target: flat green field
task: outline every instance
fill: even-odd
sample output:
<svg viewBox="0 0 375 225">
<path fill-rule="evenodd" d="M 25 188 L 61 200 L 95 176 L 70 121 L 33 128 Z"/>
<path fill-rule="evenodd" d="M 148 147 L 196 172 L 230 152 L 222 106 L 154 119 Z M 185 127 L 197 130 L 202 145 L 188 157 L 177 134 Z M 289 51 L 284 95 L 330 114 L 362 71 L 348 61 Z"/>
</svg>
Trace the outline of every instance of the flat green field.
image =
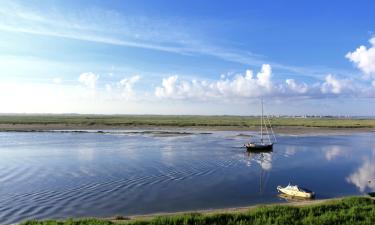
<svg viewBox="0 0 375 225">
<path fill-rule="evenodd" d="M 159 216 L 146 219 L 138 219 L 130 220 L 116 221 L 116 224 L 141 225 L 209 225 L 243 225 L 247 224 L 251 225 L 282 224 L 315 224 L 319 225 L 344 224 L 351 224 L 349 225 L 360 224 L 373 225 L 375 221 L 375 200 L 370 198 L 362 197 L 350 197 L 339 200 L 331 200 L 318 204 L 302 206 L 287 206 L 283 205 L 265 206 L 258 207 L 241 212 L 213 213 L 201 213 L 179 214 L 168 216 Z M 24 225 L 110 225 L 115 224 L 113 221 L 96 219 L 70 219 L 63 221 L 50 220 L 46 221 L 29 221 L 22 224 Z"/>
<path fill-rule="evenodd" d="M 253 127 L 259 125 L 259 117 L 241 116 L 162 116 L 156 115 L 154 116 L 148 115 L 67 115 L 0 115 L 0 124 L 7 125 L 54 125 L 77 126 L 110 126 L 114 127 L 131 126 L 164 126 L 187 127 Z M 270 119 L 273 126 L 290 126 L 311 127 L 334 128 L 375 128 L 375 119 L 352 119 L 330 118 L 278 118 L 274 117 Z"/>
</svg>

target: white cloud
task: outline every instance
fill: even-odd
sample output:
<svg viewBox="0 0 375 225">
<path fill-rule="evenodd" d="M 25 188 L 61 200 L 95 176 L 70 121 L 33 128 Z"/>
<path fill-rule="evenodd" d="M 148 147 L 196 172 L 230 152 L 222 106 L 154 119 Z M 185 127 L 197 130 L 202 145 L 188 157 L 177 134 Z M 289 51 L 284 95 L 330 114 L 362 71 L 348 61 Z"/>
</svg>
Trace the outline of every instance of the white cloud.
<svg viewBox="0 0 375 225">
<path fill-rule="evenodd" d="M 272 84 L 271 83 L 271 76 L 272 70 L 270 65 L 268 64 L 263 64 L 261 71 L 257 74 L 257 83 L 261 86 L 262 86 L 268 89 L 271 89 Z M 246 74 L 246 78 L 248 78 L 248 76 L 247 75 L 249 74 Z M 249 80 L 251 80 L 252 76 L 250 78 L 249 76 Z"/>
<path fill-rule="evenodd" d="M 72 108 L 67 107 L 72 104 L 77 104 L 83 107 L 86 99 L 83 93 L 84 91 L 83 87 L 66 85 L 57 85 L 50 83 L 31 83 L 19 81 L 15 82 L 10 82 L 2 81 L 0 84 L 0 101 L 2 104 L 1 112 L 8 112 L 12 113 L 16 112 L 27 113 L 56 113 L 60 112 L 69 113 Z"/>
<path fill-rule="evenodd" d="M 341 80 L 334 77 L 334 76 L 330 74 L 326 76 L 325 81 L 322 85 L 321 88 L 322 93 L 327 94 L 331 93 L 334 94 L 341 94 L 343 91 L 348 90 L 351 88 L 351 84 L 350 80 L 345 79 L 341 79 Z"/>
<path fill-rule="evenodd" d="M 91 72 L 86 72 L 84 73 L 83 73 L 79 76 L 78 81 L 88 88 L 91 89 L 95 89 L 97 81 L 98 81 L 99 77 L 99 75 L 97 75 Z"/>
<path fill-rule="evenodd" d="M 190 80 L 192 81 L 180 80 L 178 76 L 174 75 L 163 79 L 161 86 L 156 87 L 155 91 L 155 95 L 161 98 L 184 99 L 190 98 L 195 99 L 207 99 L 214 98 L 218 99 L 225 98 L 235 98 L 258 97 L 262 95 L 267 95 L 272 92 L 274 87 L 271 81 L 271 75 L 272 71 L 270 65 L 264 64 L 261 69 L 257 74 L 256 78 L 253 77 L 253 73 L 251 70 L 247 70 L 245 75 L 238 75 L 231 79 L 222 79 L 210 82 L 206 81 Z"/>
<path fill-rule="evenodd" d="M 106 91 L 108 92 L 112 92 L 112 85 L 110 84 L 106 84 L 105 87 Z"/>
<path fill-rule="evenodd" d="M 126 99 L 128 99 L 134 96 L 135 93 L 134 92 L 133 88 L 134 84 L 138 82 L 140 78 L 140 76 L 136 75 L 129 78 L 125 78 L 120 81 L 118 83 L 121 89 L 121 96 Z"/>
<path fill-rule="evenodd" d="M 300 84 L 297 84 L 294 79 L 286 79 L 286 82 L 285 80 L 288 89 L 292 91 L 293 92 L 299 93 L 302 94 L 307 92 L 308 90 L 308 85 L 304 83 Z"/>
<path fill-rule="evenodd" d="M 257 98 L 261 96 L 265 96 L 279 98 L 293 97 L 316 98 L 339 96 L 350 96 L 369 97 L 374 96 L 375 92 L 369 85 L 358 83 L 351 79 L 340 79 L 329 73 L 323 81 L 310 84 L 296 82 L 294 79 L 286 79 L 284 83 L 276 83 L 272 81 L 272 70 L 270 65 L 264 64 L 260 72 L 259 71 L 255 77 L 252 70 L 246 70 L 244 75 L 239 74 L 231 78 L 221 76 L 219 80 L 214 81 L 200 80 L 191 80 L 181 79 L 176 75 L 170 76 L 162 80 L 162 84 L 155 89 L 155 96 L 160 98 L 179 99 L 212 100 L 223 100 L 240 99 Z"/>
<path fill-rule="evenodd" d="M 59 77 L 54 78 L 52 81 L 54 82 L 52 83 L 59 84 L 62 82 L 62 79 Z"/>
<path fill-rule="evenodd" d="M 375 37 L 374 37 L 369 40 L 371 47 L 367 48 L 367 47 L 362 45 L 353 52 L 351 52 L 347 53 L 346 58 L 347 58 L 351 61 L 362 71 L 367 75 L 375 75 Z"/>
</svg>

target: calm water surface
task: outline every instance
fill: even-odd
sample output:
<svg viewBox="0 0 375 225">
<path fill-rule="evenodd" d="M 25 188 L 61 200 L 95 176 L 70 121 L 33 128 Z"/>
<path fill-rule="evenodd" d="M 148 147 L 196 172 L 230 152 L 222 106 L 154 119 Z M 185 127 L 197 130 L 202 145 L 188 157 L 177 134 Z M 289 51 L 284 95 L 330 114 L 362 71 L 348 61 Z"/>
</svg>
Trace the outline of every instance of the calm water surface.
<svg viewBox="0 0 375 225">
<path fill-rule="evenodd" d="M 315 191 L 318 199 L 365 193 L 375 189 L 375 133 L 366 133 L 346 135 L 289 136 L 279 136 L 273 153 L 247 154 L 241 146 L 249 139 L 248 132 L 176 133 L 165 133 L 117 131 L 106 133 L 59 133 L 55 132 L 35 133 L 0 133 L 0 224 L 8 224 L 31 219 L 125 215 L 244 206 L 260 203 L 285 202 L 286 200 L 277 196 L 276 185 L 285 185 L 291 182 L 304 186 Z"/>
</svg>

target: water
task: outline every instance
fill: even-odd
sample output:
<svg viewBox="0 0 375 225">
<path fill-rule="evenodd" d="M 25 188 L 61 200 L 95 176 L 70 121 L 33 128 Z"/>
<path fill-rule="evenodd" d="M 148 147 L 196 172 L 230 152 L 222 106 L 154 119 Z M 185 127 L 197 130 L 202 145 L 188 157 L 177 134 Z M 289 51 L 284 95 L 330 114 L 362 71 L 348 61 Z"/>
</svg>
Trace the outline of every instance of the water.
<svg viewBox="0 0 375 225">
<path fill-rule="evenodd" d="M 31 133 L 10 132 L 0 133 L 0 224 L 8 224 L 31 219 L 59 218 L 74 217 L 128 215 L 163 212 L 245 206 L 261 203 L 285 202 L 286 200 L 277 196 L 276 185 L 285 185 L 291 182 L 304 186 L 315 191 L 318 198 L 328 198 L 340 196 L 362 194 L 375 189 L 375 133 L 367 133 L 344 135 L 290 136 L 279 136 L 273 153 L 247 154 L 240 146 L 249 139 L 246 132 L 179 133 L 129 132 L 102 133 L 61 133 L 53 132 Z"/>
</svg>

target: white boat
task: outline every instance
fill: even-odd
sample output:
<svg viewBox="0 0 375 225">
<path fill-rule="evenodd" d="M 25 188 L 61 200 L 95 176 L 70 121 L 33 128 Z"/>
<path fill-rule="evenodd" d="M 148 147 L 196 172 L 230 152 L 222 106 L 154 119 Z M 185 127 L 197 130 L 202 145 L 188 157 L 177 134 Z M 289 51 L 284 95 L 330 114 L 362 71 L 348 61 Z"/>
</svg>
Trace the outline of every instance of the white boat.
<svg viewBox="0 0 375 225">
<path fill-rule="evenodd" d="M 299 187 L 298 185 L 294 185 L 288 184 L 286 187 L 278 186 L 277 187 L 278 192 L 291 196 L 296 197 L 309 198 L 313 198 L 315 197 L 315 193 L 307 189 Z"/>
<path fill-rule="evenodd" d="M 272 151 L 273 149 L 273 144 L 276 143 L 276 138 L 273 131 L 270 121 L 268 117 L 264 118 L 263 101 L 263 99 L 261 99 L 261 112 L 260 131 L 261 129 L 260 136 L 260 140 L 258 141 L 251 141 L 243 145 L 246 147 L 248 151 Z M 270 132 L 272 136 L 272 140 L 271 142 Z M 265 135 L 263 134 L 263 130 L 265 130 Z M 266 136 L 266 141 L 265 139 Z"/>
</svg>

